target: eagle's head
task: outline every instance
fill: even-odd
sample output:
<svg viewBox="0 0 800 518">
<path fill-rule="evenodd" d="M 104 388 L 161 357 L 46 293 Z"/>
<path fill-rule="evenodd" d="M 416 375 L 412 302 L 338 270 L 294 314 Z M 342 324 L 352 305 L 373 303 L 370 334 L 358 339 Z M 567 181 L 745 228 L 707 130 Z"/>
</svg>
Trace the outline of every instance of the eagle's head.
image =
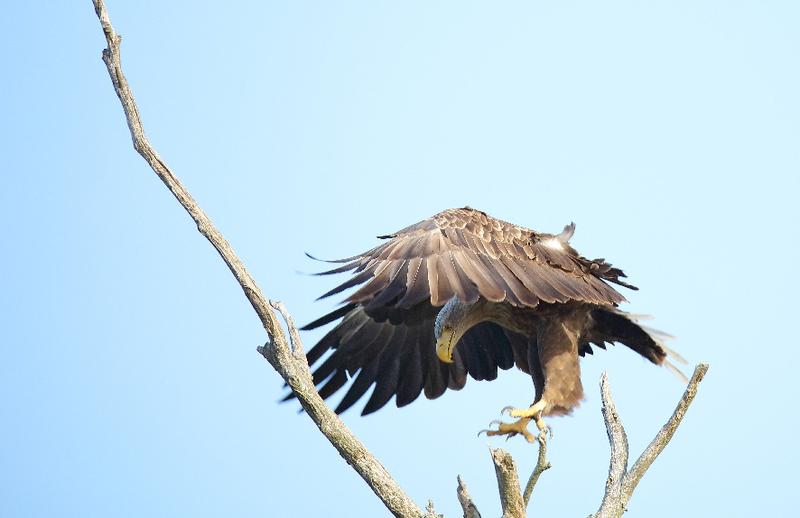
<svg viewBox="0 0 800 518">
<path fill-rule="evenodd" d="M 440 310 L 436 318 L 434 328 L 434 334 L 436 342 L 436 354 L 442 362 L 453 363 L 453 353 L 458 342 L 469 329 L 486 319 L 481 310 L 484 305 L 481 299 L 474 303 L 466 303 L 462 301 L 455 295 Z"/>
</svg>

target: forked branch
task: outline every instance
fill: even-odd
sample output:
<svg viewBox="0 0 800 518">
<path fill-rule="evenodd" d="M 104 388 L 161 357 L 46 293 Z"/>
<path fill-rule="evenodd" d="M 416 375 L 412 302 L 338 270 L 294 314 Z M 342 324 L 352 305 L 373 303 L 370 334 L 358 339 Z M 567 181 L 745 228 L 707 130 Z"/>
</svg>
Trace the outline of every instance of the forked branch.
<svg viewBox="0 0 800 518">
<path fill-rule="evenodd" d="M 619 518 L 625 512 L 627 504 L 641 478 L 670 441 L 696 394 L 700 383 L 708 369 L 708 364 L 701 363 L 697 365 L 684 393 L 671 417 L 644 451 L 632 467 L 628 470 L 629 448 L 626 434 L 611 394 L 607 373 L 602 375 L 600 385 L 603 406 L 602 411 L 611 448 L 609 471 L 604 496 L 599 510 L 588 518 Z M 546 442 L 544 436 L 539 437 L 540 448 L 536 465 L 529 479 L 524 492 L 520 494 L 516 465 L 508 453 L 500 449 L 490 449 L 496 472 L 503 514 L 503 518 L 523 518 L 529 503 L 532 491 L 542 472 L 550 468 L 550 464 L 546 458 Z M 466 491 L 466 487 L 459 476 L 458 495 L 465 517 L 480 517 L 476 507 Z"/>
<path fill-rule="evenodd" d="M 677 429 L 696 394 L 700 383 L 708 370 L 708 364 L 702 363 L 697 365 L 684 393 L 671 417 L 646 448 L 632 467 L 628 469 L 629 451 L 627 437 L 611 396 L 607 375 L 604 372 L 600 383 L 603 406 L 602 410 L 611 447 L 611 456 L 605 493 L 599 510 L 589 518 L 618 518 L 625 512 L 627 504 L 640 480 L 659 454 L 663 451 Z"/>
</svg>

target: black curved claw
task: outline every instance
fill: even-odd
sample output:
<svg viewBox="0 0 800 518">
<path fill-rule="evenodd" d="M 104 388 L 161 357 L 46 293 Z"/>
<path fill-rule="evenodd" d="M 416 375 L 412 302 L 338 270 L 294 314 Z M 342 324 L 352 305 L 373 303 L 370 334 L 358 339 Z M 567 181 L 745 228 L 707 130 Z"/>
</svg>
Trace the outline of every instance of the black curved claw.
<svg viewBox="0 0 800 518">
<path fill-rule="evenodd" d="M 552 440 L 554 436 L 553 432 L 551 427 L 548 426 L 543 429 L 541 429 L 539 435 L 538 433 L 537 438 L 541 441 L 545 441 Z"/>
</svg>

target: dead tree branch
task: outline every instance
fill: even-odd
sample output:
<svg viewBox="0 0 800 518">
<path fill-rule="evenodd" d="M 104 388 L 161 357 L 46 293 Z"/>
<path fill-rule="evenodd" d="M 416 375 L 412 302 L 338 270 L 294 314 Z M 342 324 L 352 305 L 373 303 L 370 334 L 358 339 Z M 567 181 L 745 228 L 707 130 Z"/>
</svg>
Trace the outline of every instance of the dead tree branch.
<svg viewBox="0 0 800 518">
<path fill-rule="evenodd" d="M 637 485 L 649 467 L 670 441 L 697 392 L 699 384 L 708 370 L 708 364 L 700 363 L 696 368 L 681 399 L 672 415 L 631 468 L 628 471 L 629 448 L 627 436 L 612 397 L 607 374 L 602 374 L 600 386 L 603 405 L 602 410 L 611 449 L 609 469 L 605 493 L 599 510 L 588 518 L 620 518 Z M 526 516 L 526 509 L 530 501 L 531 495 L 541 473 L 552 467 L 546 458 L 546 441 L 544 436 L 540 436 L 537 463 L 526 485 L 524 493 L 520 494 L 517 469 L 513 458 L 502 449 L 490 449 L 495 468 L 503 513 L 503 518 L 522 518 Z M 480 514 L 468 493 L 462 479 L 458 477 L 458 496 L 465 518 L 480 518 Z"/>
<path fill-rule="evenodd" d="M 476 506 L 473 502 L 460 475 L 456 478 L 458 483 L 457 490 L 457 497 L 462 508 L 464 518 L 481 518 L 481 515 Z"/>
<path fill-rule="evenodd" d="M 525 507 L 520 489 L 520 483 L 516 465 L 510 454 L 503 450 L 499 449 L 490 449 L 491 456 L 494 463 L 503 514 L 503 518 L 523 518 L 526 516 Z"/>
<path fill-rule="evenodd" d="M 605 493 L 599 510 L 589 518 L 618 518 L 624 513 L 635 488 L 649 467 L 670 441 L 696 394 L 700 383 L 708 370 L 708 364 L 702 363 L 697 365 L 685 391 L 673 414 L 631 468 L 627 469 L 629 450 L 626 433 L 615 407 L 610 390 L 607 375 L 604 373 L 601 379 L 602 410 L 611 448 L 611 456 Z"/>
<path fill-rule="evenodd" d="M 107 48 L 103 50 L 102 58 L 107 68 L 115 91 L 122 105 L 134 147 L 193 219 L 200 233 L 212 244 L 241 286 L 267 333 L 269 342 L 258 350 L 279 373 L 292 389 L 306 412 L 329 441 L 358 473 L 396 517 L 418 517 L 424 514 L 406 494 L 378 461 L 322 400 L 315 389 L 298 334 L 291 318 L 280 303 L 269 303 L 231 246 L 158 154 L 146 137 L 137 105 L 121 67 L 120 45 L 121 39 L 112 25 L 103 0 L 92 0 L 107 43 Z M 286 335 L 275 314 L 273 306 L 283 315 L 288 327 L 293 347 L 289 347 Z"/>
</svg>

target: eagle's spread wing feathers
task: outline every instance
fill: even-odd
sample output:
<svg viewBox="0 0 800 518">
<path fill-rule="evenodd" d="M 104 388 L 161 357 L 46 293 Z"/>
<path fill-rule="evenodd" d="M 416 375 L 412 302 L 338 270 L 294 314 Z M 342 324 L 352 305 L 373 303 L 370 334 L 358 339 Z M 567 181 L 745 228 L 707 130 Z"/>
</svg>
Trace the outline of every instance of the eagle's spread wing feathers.
<svg viewBox="0 0 800 518">
<path fill-rule="evenodd" d="M 616 305 L 625 299 L 604 280 L 630 287 L 621 280 L 625 273 L 600 259 L 590 260 L 581 256 L 569 245 L 568 240 L 574 231 L 574 224 L 568 225 L 561 234 L 555 235 L 540 233 L 493 218 L 478 210 L 463 208 L 446 210 L 430 218 L 392 234 L 383 236 L 388 241 L 323 274 L 353 271 L 352 277 L 322 296 L 326 297 L 356 286 L 360 286 L 345 302 L 364 304 L 371 308 L 389 305 L 410 308 L 428 299 L 433 306 L 441 306 L 454 296 L 468 303 L 475 302 L 479 296 L 494 302 L 507 302 L 515 306 L 535 307 L 540 301 L 548 303 L 574 301 L 605 305 Z"/>
<path fill-rule="evenodd" d="M 353 380 L 336 409 L 337 414 L 348 409 L 375 386 L 361 414 L 369 414 L 384 406 L 394 396 L 398 407 L 412 403 L 423 391 L 428 399 L 438 398 L 448 389 L 459 390 L 465 385 L 468 374 L 477 380 L 492 380 L 497 377 L 498 369 L 510 369 L 519 355 L 526 355 L 521 345 L 527 340 L 490 322 L 477 325 L 464 336 L 451 364 L 445 364 L 436 357 L 432 328 L 438 309 L 426 301 L 410 309 L 388 308 L 371 316 L 364 306 L 352 304 L 338 325 L 329 331 L 307 354 L 309 362 L 314 364 L 329 350 L 333 350 L 313 372 L 314 380 L 322 397 L 327 398 Z M 332 312 L 303 328 L 312 329 L 336 319 Z M 527 372 L 527 361 L 522 364 L 517 364 Z"/>
</svg>

